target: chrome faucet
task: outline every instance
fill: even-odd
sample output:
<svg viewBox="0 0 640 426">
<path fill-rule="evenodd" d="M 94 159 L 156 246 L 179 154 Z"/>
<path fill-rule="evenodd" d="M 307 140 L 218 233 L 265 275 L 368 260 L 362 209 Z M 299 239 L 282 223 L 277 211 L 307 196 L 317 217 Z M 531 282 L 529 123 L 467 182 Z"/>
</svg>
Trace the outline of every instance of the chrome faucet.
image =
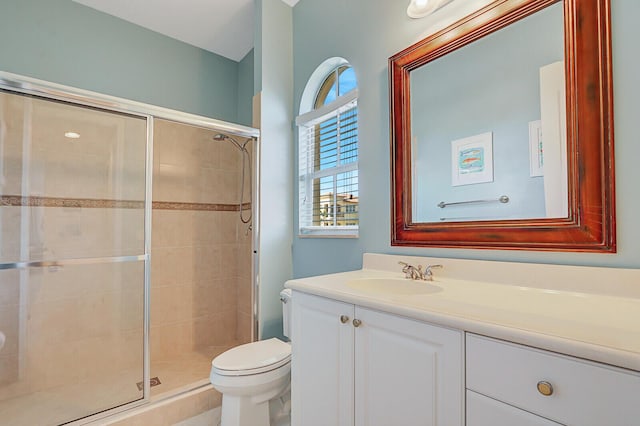
<svg viewBox="0 0 640 426">
<path fill-rule="evenodd" d="M 443 265 L 439 264 L 436 264 L 432 265 L 427 265 L 424 274 L 424 280 L 429 281 L 433 281 L 433 274 L 432 269 L 437 268 L 443 268 Z"/>
<path fill-rule="evenodd" d="M 423 279 L 424 275 L 422 270 L 422 266 L 418 265 L 417 268 L 405 262 L 399 261 L 398 263 L 403 266 L 402 271 L 405 275 L 405 278 L 415 280 L 419 280 Z"/>
<path fill-rule="evenodd" d="M 433 281 L 433 274 L 432 269 L 437 268 L 441 268 L 444 266 L 439 264 L 433 265 L 427 265 L 423 272 L 421 264 L 416 267 L 410 264 L 400 261 L 398 263 L 403 266 L 402 271 L 407 279 L 418 280 Z"/>
</svg>

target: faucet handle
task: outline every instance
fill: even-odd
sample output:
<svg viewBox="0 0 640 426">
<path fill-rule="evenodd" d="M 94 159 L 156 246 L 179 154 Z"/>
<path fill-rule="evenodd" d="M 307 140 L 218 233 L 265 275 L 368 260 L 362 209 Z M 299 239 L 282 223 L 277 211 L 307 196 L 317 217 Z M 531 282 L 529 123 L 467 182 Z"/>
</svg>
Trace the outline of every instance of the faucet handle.
<svg viewBox="0 0 640 426">
<path fill-rule="evenodd" d="M 405 262 L 399 261 L 398 264 L 401 265 L 402 265 L 402 271 L 405 275 L 405 278 L 411 278 L 413 268 L 414 269 L 415 269 L 413 266 Z"/>
<path fill-rule="evenodd" d="M 432 265 L 427 265 L 425 268 L 424 275 L 424 279 L 428 281 L 433 281 L 433 274 L 432 269 L 437 268 L 443 268 L 443 264 L 436 264 Z"/>
</svg>

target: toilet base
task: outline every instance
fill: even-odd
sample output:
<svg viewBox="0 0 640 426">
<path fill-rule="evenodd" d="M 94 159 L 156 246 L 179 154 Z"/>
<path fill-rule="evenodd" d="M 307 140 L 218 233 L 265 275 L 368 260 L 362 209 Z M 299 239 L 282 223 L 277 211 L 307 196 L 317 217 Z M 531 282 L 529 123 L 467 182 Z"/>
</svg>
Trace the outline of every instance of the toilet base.
<svg viewBox="0 0 640 426">
<path fill-rule="evenodd" d="M 291 419 L 290 415 L 291 411 L 291 402 L 290 385 L 287 389 L 282 396 L 270 400 L 270 418 L 271 426 L 291 426 Z"/>
<path fill-rule="evenodd" d="M 269 401 L 265 401 L 257 404 L 249 397 L 228 396 L 223 394 L 221 422 L 221 426 L 270 426 Z"/>
<path fill-rule="evenodd" d="M 245 396 L 243 397 L 228 395 L 223 394 L 221 417 L 221 421 L 220 426 L 290 426 L 290 387 L 288 386 L 282 394 L 272 399 L 257 403 L 255 398 Z"/>
</svg>

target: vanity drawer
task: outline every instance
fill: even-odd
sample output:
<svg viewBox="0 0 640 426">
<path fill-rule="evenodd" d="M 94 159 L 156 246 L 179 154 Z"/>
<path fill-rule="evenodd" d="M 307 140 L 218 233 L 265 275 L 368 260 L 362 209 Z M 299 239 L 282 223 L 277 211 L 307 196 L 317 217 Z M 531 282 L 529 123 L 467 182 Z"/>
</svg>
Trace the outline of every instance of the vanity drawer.
<svg viewBox="0 0 640 426">
<path fill-rule="evenodd" d="M 640 373 L 600 364 L 467 333 L 466 344 L 466 377 L 468 389 L 563 424 L 581 426 L 630 426 L 640 424 Z"/>
<path fill-rule="evenodd" d="M 550 426 L 563 426 L 560 424 L 546 419 L 485 396 L 469 390 L 466 391 L 466 426 Z"/>
</svg>

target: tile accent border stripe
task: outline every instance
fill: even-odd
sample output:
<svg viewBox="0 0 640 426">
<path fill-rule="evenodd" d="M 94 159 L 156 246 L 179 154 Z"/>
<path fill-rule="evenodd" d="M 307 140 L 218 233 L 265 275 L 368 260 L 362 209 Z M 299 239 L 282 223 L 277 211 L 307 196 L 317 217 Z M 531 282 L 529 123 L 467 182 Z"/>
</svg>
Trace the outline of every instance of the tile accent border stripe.
<svg viewBox="0 0 640 426">
<path fill-rule="evenodd" d="M 179 210 L 202 211 L 239 211 L 239 204 L 227 204 L 205 203 L 196 203 L 174 202 L 154 201 L 152 204 L 152 208 L 158 210 Z M 242 207 L 243 211 L 251 207 L 250 203 L 245 203 Z"/>
<path fill-rule="evenodd" d="M 27 196 L 27 197 L 11 195 L 0 195 L 0 206 L 5 207 L 55 207 L 78 208 L 115 208 L 140 209 L 144 209 L 144 201 L 120 200 L 77 198 L 48 197 L 34 196 Z"/>
<path fill-rule="evenodd" d="M 50 197 L 30 196 L 26 197 L 13 195 L 0 195 L 0 207 L 53 207 L 76 208 L 108 208 L 131 209 L 144 209 L 144 201 L 79 198 L 66 198 Z M 204 211 L 239 211 L 240 207 L 238 204 L 194 203 L 155 201 L 152 204 L 152 208 L 158 210 Z M 241 210 L 246 210 L 251 208 L 251 203 L 244 203 Z"/>
</svg>

